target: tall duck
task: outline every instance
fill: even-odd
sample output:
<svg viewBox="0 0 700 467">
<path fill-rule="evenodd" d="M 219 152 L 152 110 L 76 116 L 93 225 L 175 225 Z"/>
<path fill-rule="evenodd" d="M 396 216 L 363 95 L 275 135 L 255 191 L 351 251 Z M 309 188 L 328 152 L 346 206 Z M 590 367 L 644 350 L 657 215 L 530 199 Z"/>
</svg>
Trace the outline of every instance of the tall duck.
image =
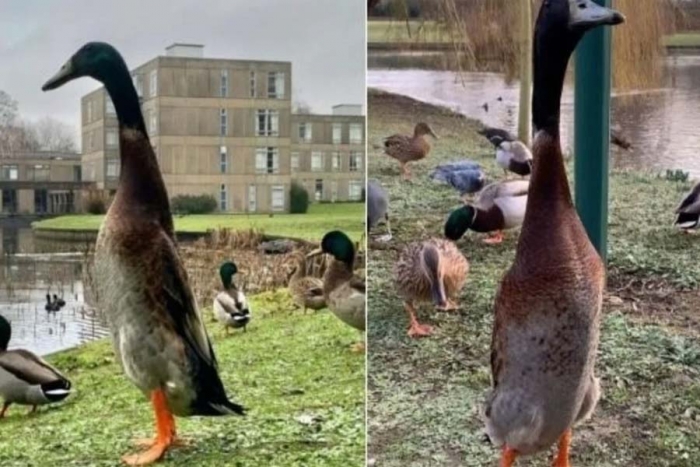
<svg viewBox="0 0 700 467">
<path fill-rule="evenodd" d="M 487 433 L 494 444 L 503 446 L 501 466 L 511 467 L 518 455 L 526 455 L 545 450 L 558 441 L 559 450 L 554 465 L 558 467 L 568 467 L 572 427 L 592 414 L 600 394 L 599 383 L 594 374 L 605 274 L 603 262 L 589 240 L 572 202 L 561 149 L 559 129 L 561 95 L 568 62 L 577 44 L 587 31 L 597 26 L 618 24 L 624 21 L 623 15 L 587 0 L 545 0 L 538 15 L 534 44 L 534 81 L 533 116 L 536 133 L 534 144 L 534 164 L 526 213 L 514 263 L 503 279 L 496 297 L 491 359 L 493 386 L 485 411 Z"/>
<path fill-rule="evenodd" d="M 176 245 L 167 192 L 146 130 L 136 91 L 126 64 L 117 50 L 107 43 L 91 42 L 80 48 L 44 86 L 42 90 L 51 90 L 79 77 L 88 76 L 102 82 L 115 105 L 119 126 L 121 172 L 116 195 L 101 226 L 95 250 L 95 275 L 99 305 L 109 320 L 115 352 L 128 378 L 151 400 L 156 420 L 156 436 L 146 451 L 122 458 L 128 465 L 143 465 L 157 461 L 176 441 L 175 416 L 244 414 L 244 408 L 228 399 L 217 369 L 217 361 L 203 323 Z"/>
<path fill-rule="evenodd" d="M 3 405 L 0 411 L 0 418 L 4 417 L 9 406 L 13 403 L 32 406 L 31 412 L 35 411 L 38 405 L 50 404 L 64 400 L 71 392 L 71 382 L 54 367 L 30 351 L 19 349 L 7 350 L 11 335 L 11 324 L 0 314 L 0 395 L 3 399 Z"/>
</svg>

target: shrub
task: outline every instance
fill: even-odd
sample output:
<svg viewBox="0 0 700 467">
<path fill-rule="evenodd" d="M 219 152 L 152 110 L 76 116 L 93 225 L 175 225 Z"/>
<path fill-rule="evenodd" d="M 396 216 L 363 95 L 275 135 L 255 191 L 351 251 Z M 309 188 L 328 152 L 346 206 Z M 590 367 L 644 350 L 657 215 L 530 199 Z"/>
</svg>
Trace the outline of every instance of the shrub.
<svg viewBox="0 0 700 467">
<path fill-rule="evenodd" d="M 309 202 L 309 195 L 306 189 L 298 182 L 294 181 L 291 185 L 290 190 L 290 213 L 295 214 L 302 214 L 308 212 Z"/>
<path fill-rule="evenodd" d="M 217 210 L 217 201 L 213 196 L 205 194 L 203 195 L 179 195 L 172 198 L 171 203 L 171 209 L 173 213 L 186 215 L 195 214 L 207 214 Z"/>
<path fill-rule="evenodd" d="M 96 215 L 105 214 L 107 210 L 107 204 L 103 196 L 100 192 L 96 191 L 89 191 L 85 198 L 85 210 L 90 214 Z"/>
</svg>

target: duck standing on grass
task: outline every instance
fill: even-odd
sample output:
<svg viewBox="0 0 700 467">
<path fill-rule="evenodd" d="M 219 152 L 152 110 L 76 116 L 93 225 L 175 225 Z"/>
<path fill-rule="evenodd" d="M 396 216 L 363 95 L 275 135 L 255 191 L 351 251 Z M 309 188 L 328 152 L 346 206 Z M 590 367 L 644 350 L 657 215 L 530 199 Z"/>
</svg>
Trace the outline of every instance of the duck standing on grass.
<svg viewBox="0 0 700 467">
<path fill-rule="evenodd" d="M 354 263 L 356 258 L 354 245 L 345 233 L 338 231 L 333 231 L 328 233 L 322 238 L 321 247 L 309 253 L 307 259 L 321 254 L 330 254 L 334 258 L 328 266 L 323 276 L 323 290 L 328 308 L 343 322 L 359 330 L 364 332 L 366 328 L 365 280 L 357 276 L 354 271 Z M 360 344 L 354 347 L 359 351 L 365 348 Z"/>
<path fill-rule="evenodd" d="M 527 209 L 513 265 L 503 278 L 496 296 L 491 353 L 493 388 L 485 409 L 486 430 L 493 443 L 503 447 L 501 467 L 512 467 L 517 456 L 538 453 L 558 442 L 558 452 L 554 467 L 569 467 L 569 450 L 573 425 L 591 416 L 600 395 L 599 382 L 594 373 L 606 271 L 600 257 L 591 243 L 573 204 L 562 154 L 559 129 L 561 96 L 569 57 L 586 31 L 601 25 L 615 25 L 624 21 L 623 15 L 588 0 L 545 0 L 540 10 L 535 28 L 533 118 L 536 134 L 533 146 L 535 163 L 530 186 Z"/>
<path fill-rule="evenodd" d="M 243 407 L 229 400 L 218 373 L 216 358 L 202 320 L 176 245 L 167 192 L 145 126 L 138 97 L 128 68 L 116 49 L 107 43 L 92 42 L 85 45 L 72 56 L 53 78 L 43 86 L 43 90 L 55 89 L 76 78 L 89 76 L 103 83 L 115 106 L 119 127 L 119 143 L 121 170 L 117 192 L 99 231 L 95 252 L 95 279 L 98 304 L 109 320 L 115 352 L 128 378 L 150 398 L 155 413 L 156 435 L 145 452 L 123 457 L 123 461 L 130 465 L 143 465 L 158 461 L 177 440 L 174 416 L 215 416 L 245 413 Z"/>
<path fill-rule="evenodd" d="M 432 335 L 432 327 L 420 324 L 416 316 L 416 305 L 422 302 L 432 302 L 438 310 L 448 311 L 458 309 L 457 298 L 465 284 L 469 269 L 469 263 L 453 242 L 436 238 L 421 242 L 413 243 L 404 248 L 395 266 L 394 273 L 394 280 L 398 293 L 403 299 L 405 309 L 409 316 L 410 324 L 408 335 L 412 337 L 420 337 Z"/>
<path fill-rule="evenodd" d="M 246 327 L 251 320 L 251 316 L 245 295 L 236 285 L 233 281 L 233 277 L 238 271 L 237 267 L 234 263 L 229 261 L 221 265 L 219 273 L 224 290 L 218 293 L 214 299 L 213 308 L 215 318 L 225 326 L 227 336 L 231 328 L 236 329 L 243 328 L 245 333 Z"/>
<path fill-rule="evenodd" d="M 7 350 L 11 335 L 11 327 L 7 319 L 0 315 L 0 395 L 3 399 L 3 406 L 0 412 L 0 419 L 4 417 L 9 406 L 13 403 L 32 406 L 30 413 L 36 411 L 37 406 L 62 401 L 71 393 L 71 382 L 54 367 L 36 355 L 26 350 L 19 349 Z"/>
<path fill-rule="evenodd" d="M 384 146 L 385 154 L 397 160 L 401 166 L 401 173 L 404 179 L 410 179 L 411 173 L 408 164 L 411 162 L 422 160 L 429 154 L 431 148 L 430 144 L 426 141 L 425 136 L 429 135 L 436 139 L 439 139 L 427 123 L 421 122 L 416 125 L 413 136 L 396 134 L 388 137 L 384 140 Z"/>
<path fill-rule="evenodd" d="M 497 164 L 503 169 L 504 173 L 511 172 L 524 177 L 531 174 L 532 168 L 532 154 L 529 148 L 523 143 L 519 141 L 503 141 L 497 146 L 496 158 Z"/>
</svg>

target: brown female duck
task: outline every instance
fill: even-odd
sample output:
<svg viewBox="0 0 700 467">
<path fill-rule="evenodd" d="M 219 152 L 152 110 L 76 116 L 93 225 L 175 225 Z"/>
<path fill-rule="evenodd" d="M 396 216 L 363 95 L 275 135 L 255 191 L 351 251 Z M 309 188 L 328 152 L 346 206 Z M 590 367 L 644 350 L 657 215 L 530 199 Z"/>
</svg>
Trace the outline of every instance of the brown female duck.
<svg viewBox="0 0 700 467">
<path fill-rule="evenodd" d="M 423 302 L 432 302 L 438 310 L 456 310 L 458 306 L 456 300 L 466 281 L 469 269 L 469 262 L 451 241 L 433 238 L 426 241 L 409 244 L 402 252 L 394 268 L 394 280 L 396 288 L 404 303 L 404 307 L 409 316 L 410 324 L 408 335 L 412 337 L 429 336 L 432 332 L 432 327 L 420 324 L 416 317 L 416 306 Z"/>
<path fill-rule="evenodd" d="M 319 310 L 326 307 L 326 303 L 323 290 L 324 284 L 322 280 L 318 278 L 305 275 L 307 266 L 306 257 L 299 249 L 295 254 L 296 263 L 294 266 L 291 278 L 288 285 L 294 303 L 306 313 L 306 309 Z"/>
<path fill-rule="evenodd" d="M 431 147 L 425 138 L 425 136 L 429 135 L 436 139 L 439 139 L 427 123 L 421 122 L 416 125 L 413 136 L 403 135 L 397 134 L 390 136 L 384 140 L 384 146 L 385 154 L 395 159 L 400 163 L 402 176 L 406 179 L 410 178 L 411 174 L 407 164 L 414 161 L 418 161 L 423 159 L 429 154 Z"/>
<path fill-rule="evenodd" d="M 619 13 L 599 6 L 590 0 L 545 0 L 538 16 L 535 35 L 533 117 L 536 134 L 534 144 L 534 164 L 526 213 L 514 263 L 503 279 L 496 297 L 491 361 L 494 386 L 485 410 L 487 432 L 494 443 L 503 446 L 502 467 L 511 467 L 518 455 L 526 455 L 547 449 L 558 440 L 559 450 L 554 466 L 568 467 L 572 425 L 592 415 L 600 393 L 598 380 L 594 374 L 605 273 L 602 261 L 589 240 L 572 202 L 562 154 L 559 133 L 561 95 L 568 61 L 576 46 L 586 31 L 600 25 L 621 23 L 624 19 Z"/>
<path fill-rule="evenodd" d="M 115 106 L 119 125 L 121 172 L 117 192 L 99 232 L 95 254 L 95 278 L 99 305 L 109 320 L 115 352 L 128 378 L 150 398 L 155 413 L 157 434 L 147 451 L 122 458 L 129 465 L 144 465 L 160 459 L 169 447 L 177 442 L 174 416 L 243 414 L 244 408 L 229 400 L 218 373 L 216 357 L 205 329 L 176 246 L 167 192 L 144 123 L 137 94 L 129 71 L 119 52 L 108 44 L 93 42 L 85 45 L 44 85 L 43 90 L 55 89 L 76 78 L 89 76 L 103 83 Z"/>
</svg>

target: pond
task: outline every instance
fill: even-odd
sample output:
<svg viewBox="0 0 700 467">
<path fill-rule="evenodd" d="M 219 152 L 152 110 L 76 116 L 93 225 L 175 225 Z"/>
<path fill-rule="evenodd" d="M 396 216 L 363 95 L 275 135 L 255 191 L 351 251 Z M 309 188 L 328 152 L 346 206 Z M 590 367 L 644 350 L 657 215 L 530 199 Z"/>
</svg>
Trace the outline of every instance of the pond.
<svg viewBox="0 0 700 467">
<path fill-rule="evenodd" d="M 700 160 L 697 156 L 697 150 L 700 146 L 700 74 L 700 55 L 672 55 L 663 60 L 665 78 L 663 86 L 657 89 L 613 94 L 612 120 L 633 145 L 632 150 L 626 151 L 615 148 L 613 152 L 613 166 L 619 168 L 644 169 L 656 171 L 681 169 L 690 173 L 693 178 L 700 178 Z M 503 75 L 497 73 L 459 72 L 438 70 L 373 68 L 368 71 L 368 86 L 403 95 L 425 102 L 446 106 L 468 117 L 480 120 L 486 125 L 516 131 L 520 85 L 517 81 L 508 83 Z M 567 151 L 573 146 L 573 89 L 570 82 L 565 89 L 562 104 L 562 140 Z M 379 66 L 387 61 L 376 58 L 369 63 Z M 381 56 L 386 59 L 387 52 L 383 52 Z"/>
<path fill-rule="evenodd" d="M 12 326 L 12 337 L 9 348 L 25 348 L 40 355 L 44 355 L 75 346 L 107 335 L 104 319 L 89 305 L 83 285 L 83 275 L 87 245 L 61 242 L 52 242 L 36 239 L 32 230 L 25 222 L 14 220 L 1 220 L 0 225 L 0 234 L 2 238 L 0 245 L 0 313 L 10 321 Z M 45 312 L 46 293 L 59 295 L 67 304 L 58 312 Z"/>
</svg>

